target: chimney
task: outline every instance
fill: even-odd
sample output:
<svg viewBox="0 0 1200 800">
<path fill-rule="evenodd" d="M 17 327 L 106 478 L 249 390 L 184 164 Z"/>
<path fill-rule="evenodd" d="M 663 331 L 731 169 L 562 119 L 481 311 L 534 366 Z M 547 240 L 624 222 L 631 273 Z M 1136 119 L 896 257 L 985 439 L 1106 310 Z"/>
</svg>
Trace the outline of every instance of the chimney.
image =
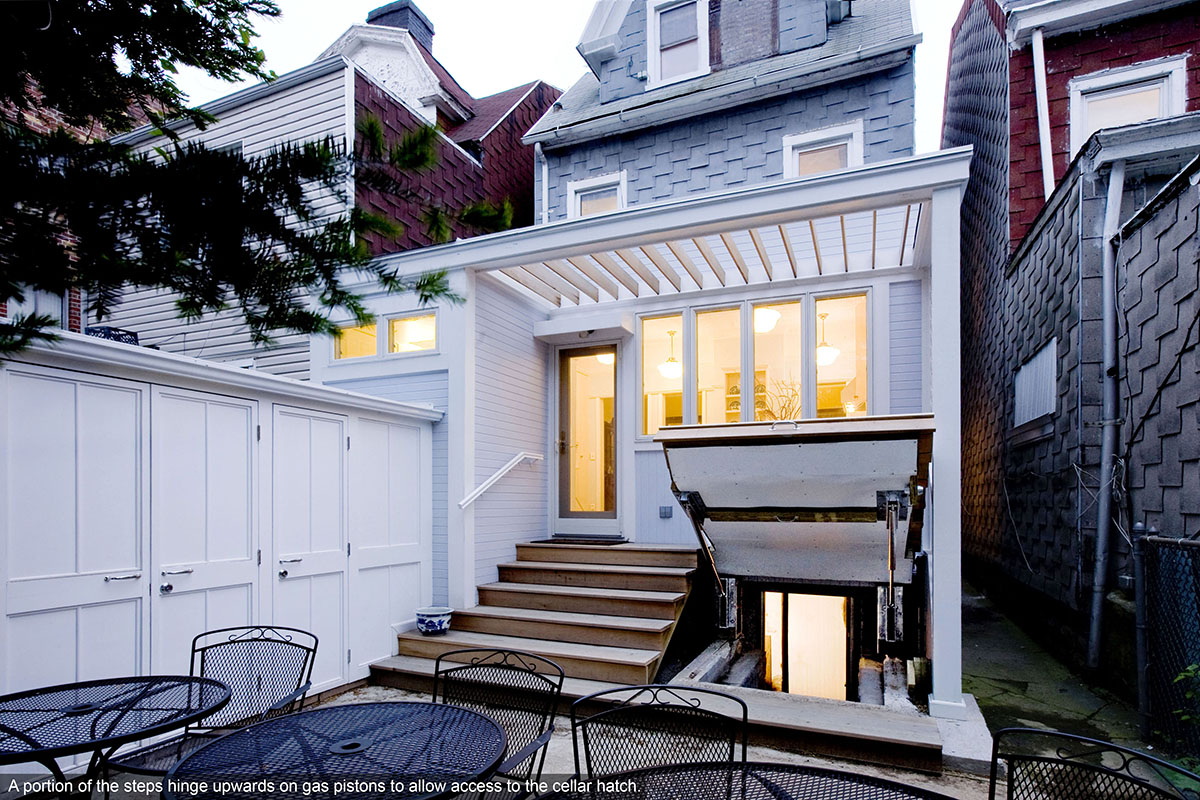
<svg viewBox="0 0 1200 800">
<path fill-rule="evenodd" d="M 408 30 L 417 42 L 431 52 L 434 33 L 434 28 L 428 19 L 411 0 L 396 0 L 396 1 L 370 11 L 366 20 L 368 24 L 378 25 Z"/>
</svg>

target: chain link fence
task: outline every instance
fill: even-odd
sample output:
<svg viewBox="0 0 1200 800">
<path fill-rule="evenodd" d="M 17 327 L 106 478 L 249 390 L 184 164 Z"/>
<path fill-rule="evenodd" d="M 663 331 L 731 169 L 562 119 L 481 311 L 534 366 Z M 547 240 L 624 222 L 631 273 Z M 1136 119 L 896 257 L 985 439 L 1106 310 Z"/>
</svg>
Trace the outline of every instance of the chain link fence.
<svg viewBox="0 0 1200 800">
<path fill-rule="evenodd" d="M 1148 653 L 1147 674 L 1148 703 L 1153 731 L 1163 742 L 1182 752 L 1200 757 L 1200 541 L 1148 536 L 1142 540 L 1145 575 L 1145 603 Z"/>
</svg>

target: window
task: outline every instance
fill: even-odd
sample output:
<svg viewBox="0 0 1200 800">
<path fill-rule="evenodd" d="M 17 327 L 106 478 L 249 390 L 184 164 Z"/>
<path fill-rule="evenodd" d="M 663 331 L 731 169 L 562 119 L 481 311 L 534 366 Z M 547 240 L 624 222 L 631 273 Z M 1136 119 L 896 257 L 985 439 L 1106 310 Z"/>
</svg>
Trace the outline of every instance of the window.
<svg viewBox="0 0 1200 800">
<path fill-rule="evenodd" d="M 1186 112 L 1186 55 L 1104 71 L 1070 80 L 1070 125 L 1072 154 L 1076 153 L 1093 133 L 1104 128 L 1117 127 L 1180 114 Z"/>
<path fill-rule="evenodd" d="M 816 416 L 820 418 L 865 416 L 868 412 L 867 405 L 868 390 L 867 303 L 865 295 L 819 299 L 815 302 L 817 343 L 814 354 L 816 366 L 817 396 Z"/>
<path fill-rule="evenodd" d="M 797 178 L 861 165 L 863 161 L 863 123 L 861 119 L 853 122 L 789 136 L 783 137 L 784 178 Z"/>
<path fill-rule="evenodd" d="M 665 426 L 683 424 L 683 336 L 683 315 L 642 319 L 642 381 L 643 403 L 643 434 L 652 435 Z"/>
<path fill-rule="evenodd" d="M 801 302 L 792 302 L 753 306 L 754 382 L 754 417 L 756 421 L 794 420 L 802 417 L 803 332 Z"/>
<path fill-rule="evenodd" d="M 648 88 L 709 73 L 708 11 L 707 0 L 647 0 L 649 72 Z"/>
<path fill-rule="evenodd" d="M 626 173 L 622 172 L 576 181 L 568 182 L 568 218 L 576 218 L 618 210 L 626 206 Z"/>
<path fill-rule="evenodd" d="M 11 298 L 6 303 L 6 314 L 9 319 L 14 319 L 19 316 L 26 317 L 36 314 L 52 318 L 58 326 L 63 326 L 63 321 L 66 317 L 64 310 L 64 297 L 55 293 L 32 289 L 27 286 L 22 286 L 24 299 L 19 302 Z"/>
<path fill-rule="evenodd" d="M 411 353 L 437 350 L 437 318 L 435 313 L 429 313 L 389 319 L 389 353 Z"/>
<path fill-rule="evenodd" d="M 357 358 L 377 355 L 378 351 L 377 342 L 377 327 L 373 323 L 368 325 L 354 326 L 349 326 L 341 328 L 335 338 L 335 348 L 334 359 L 340 359 Z"/>
<path fill-rule="evenodd" d="M 1014 413 L 1013 426 L 1018 427 L 1056 411 L 1057 387 L 1057 338 L 1052 338 L 1049 343 L 1017 370 L 1014 383 Z"/>
<path fill-rule="evenodd" d="M 697 418 L 700 423 L 738 422 L 741 418 L 741 308 L 698 312 L 696 316 L 696 332 Z"/>
</svg>

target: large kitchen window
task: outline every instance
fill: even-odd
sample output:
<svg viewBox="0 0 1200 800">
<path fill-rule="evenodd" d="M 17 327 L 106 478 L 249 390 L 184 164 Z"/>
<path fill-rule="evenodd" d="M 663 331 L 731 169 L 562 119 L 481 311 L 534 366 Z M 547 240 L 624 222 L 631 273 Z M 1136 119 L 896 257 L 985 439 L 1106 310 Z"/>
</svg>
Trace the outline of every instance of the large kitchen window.
<svg viewBox="0 0 1200 800">
<path fill-rule="evenodd" d="M 738 422 L 741 418 L 741 308 L 731 308 L 696 313 L 696 328 L 697 420 L 702 423 Z"/>
<path fill-rule="evenodd" d="M 643 433 L 652 436 L 660 427 L 683 424 L 683 315 L 676 315 L 642 319 L 642 357 Z"/>
<path fill-rule="evenodd" d="M 844 297 L 818 299 L 815 304 L 818 341 L 814 351 L 816 367 L 817 393 L 816 416 L 820 418 L 862 416 L 867 414 L 868 381 L 867 318 L 867 299 L 864 294 Z"/>
<path fill-rule="evenodd" d="M 754 420 L 768 421 L 800 419 L 804 410 L 802 389 L 803 356 L 802 304 L 798 301 L 753 306 L 754 373 Z"/>
</svg>

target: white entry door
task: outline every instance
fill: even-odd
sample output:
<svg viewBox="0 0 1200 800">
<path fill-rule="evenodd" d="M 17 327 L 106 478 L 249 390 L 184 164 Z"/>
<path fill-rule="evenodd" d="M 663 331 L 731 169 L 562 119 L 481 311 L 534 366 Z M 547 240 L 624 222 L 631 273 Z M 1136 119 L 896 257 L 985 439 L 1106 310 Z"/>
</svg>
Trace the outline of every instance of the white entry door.
<svg viewBox="0 0 1200 800">
<path fill-rule="evenodd" d="M 6 579 L 0 630 L 0 694 L 58 683 L 147 673 L 149 546 L 144 501 L 148 494 L 149 440 L 146 385 L 72 372 L 11 364 L 0 366 L 0 474 L 7 503 L 0 510 L 0 540 L 7 554 L 0 559 L 0 574 Z"/>
<path fill-rule="evenodd" d="M 348 542 L 346 532 L 346 457 L 348 446 L 348 419 L 344 416 L 276 405 L 273 412 L 272 439 L 273 508 L 272 512 L 274 589 L 273 620 L 275 624 L 306 629 L 320 639 L 312 677 L 313 692 L 333 687 L 345 682 L 350 655 L 346 632 Z"/>
<path fill-rule="evenodd" d="M 249 400 L 155 386 L 152 405 L 153 467 L 151 512 L 152 598 L 152 669 L 159 674 L 187 674 L 192 637 L 207 630 L 255 623 L 259 618 L 259 553 L 257 517 L 257 403 Z"/>
<path fill-rule="evenodd" d="M 432 447 L 429 427 L 356 418 L 350 454 L 351 546 L 350 573 L 352 673 L 348 677 L 352 680 L 369 675 L 369 663 L 395 654 L 397 630 L 411 629 L 415 624 L 415 608 L 431 603 L 432 547 Z"/>
</svg>

